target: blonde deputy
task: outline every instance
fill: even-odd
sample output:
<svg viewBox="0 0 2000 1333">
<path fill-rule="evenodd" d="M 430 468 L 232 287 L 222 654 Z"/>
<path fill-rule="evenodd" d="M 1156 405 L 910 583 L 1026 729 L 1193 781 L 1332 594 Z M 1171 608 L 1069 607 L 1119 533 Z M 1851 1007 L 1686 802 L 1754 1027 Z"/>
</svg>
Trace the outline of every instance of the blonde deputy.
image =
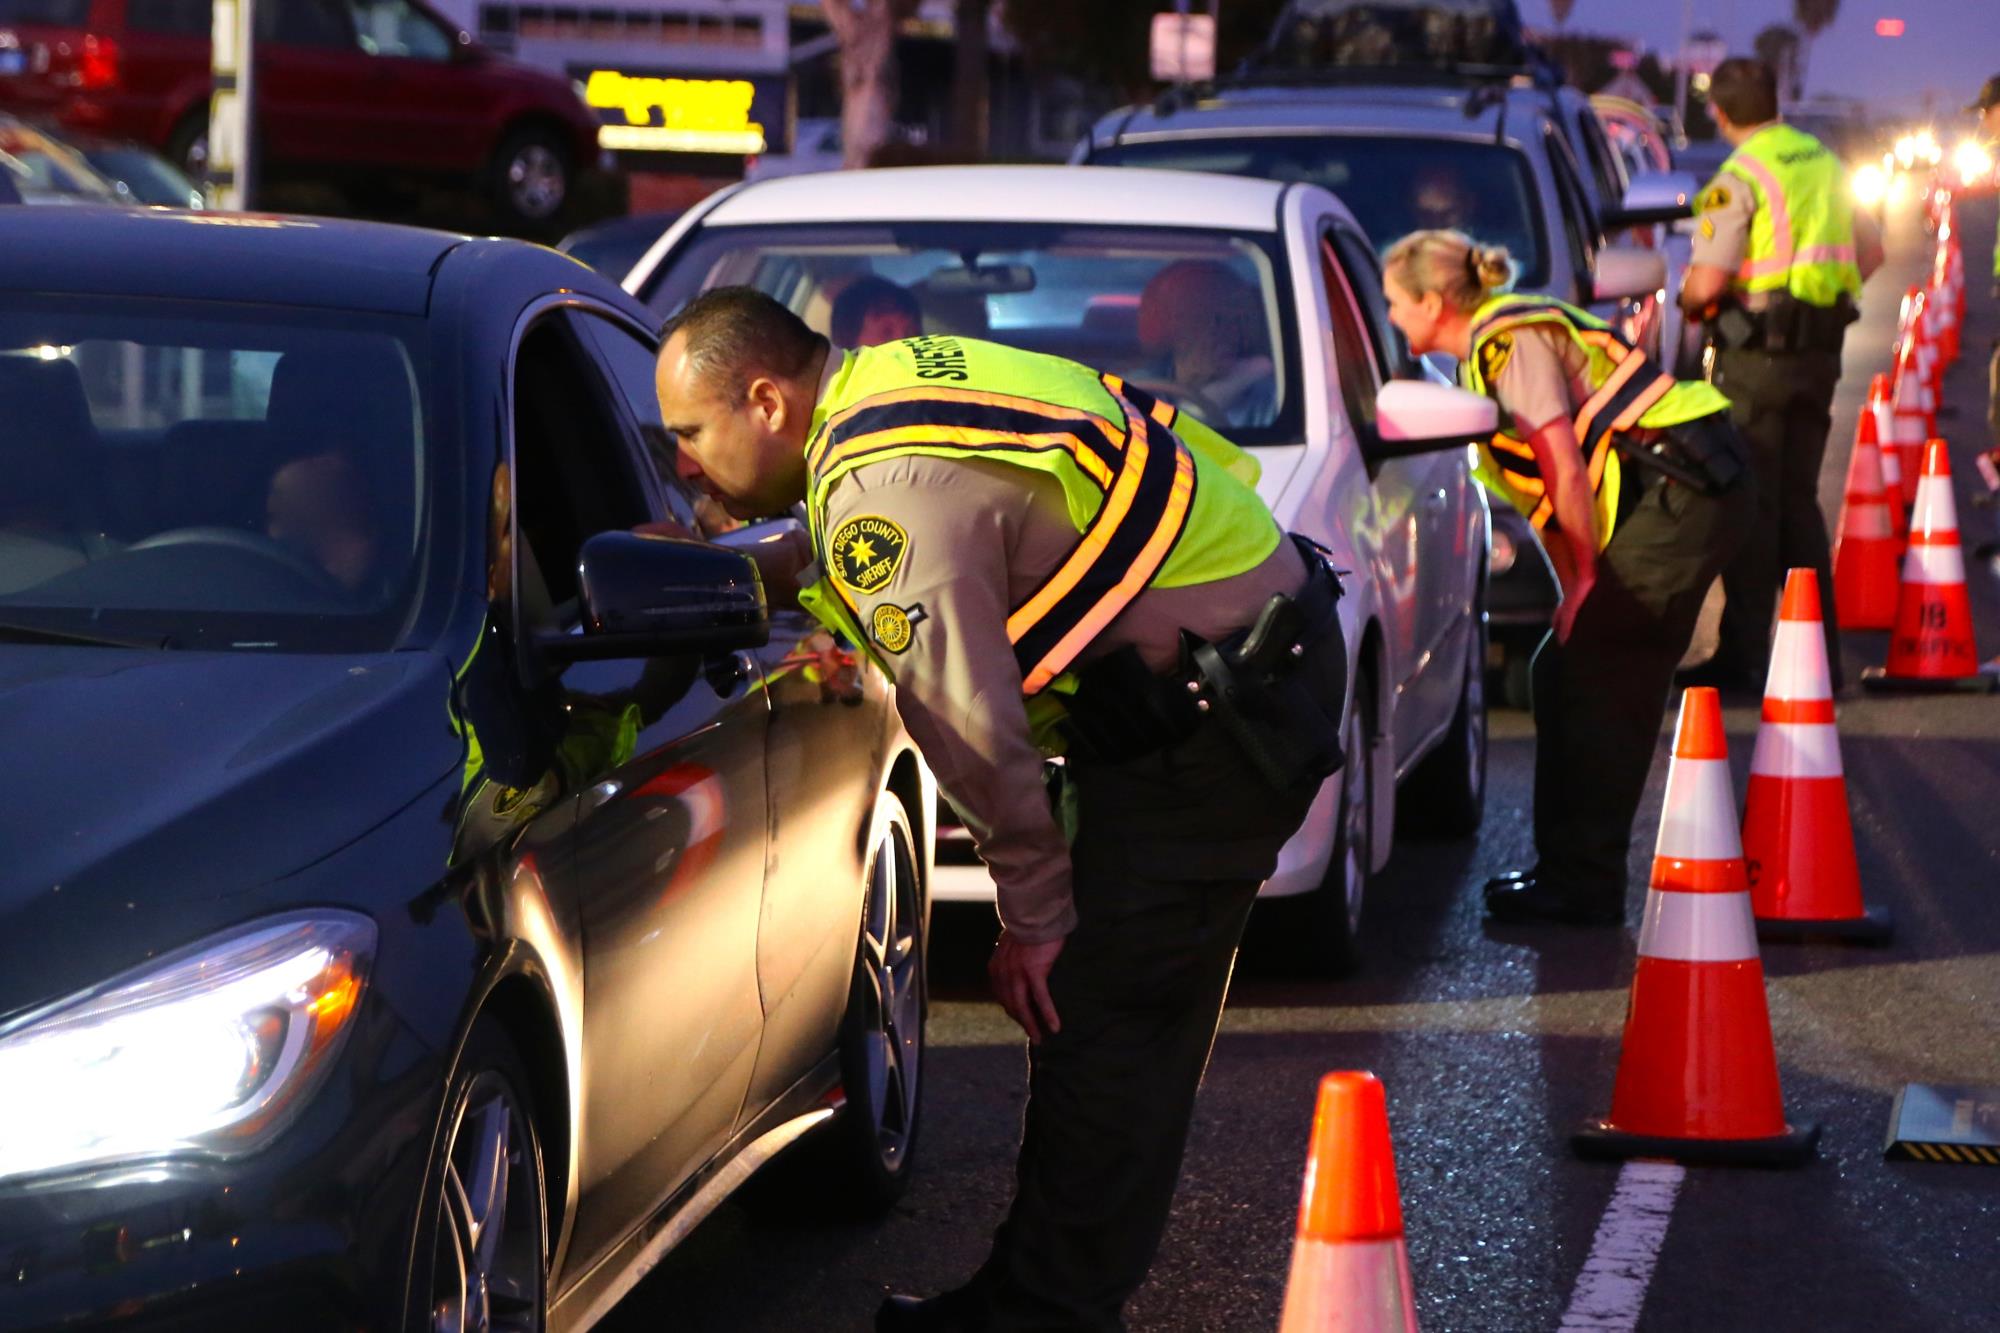
<svg viewBox="0 0 2000 1333">
<path fill-rule="evenodd" d="M 1706 589 L 1746 536 L 1754 511 L 1754 486 L 1742 442 L 1728 420 L 1728 400 L 1704 382 L 1675 382 L 1609 326 L 1585 311 L 1548 297 L 1511 294 L 1514 265 L 1505 248 L 1482 246 L 1455 231 L 1423 231 L 1393 245 L 1384 266 L 1390 317 L 1417 355 L 1436 351 L 1457 358 L 1461 383 L 1498 401 L 1502 432 L 1481 449 L 1480 480 L 1531 519 L 1557 570 L 1564 597 L 1532 668 L 1536 729 L 1535 868 L 1498 877 L 1486 886 L 1487 911 L 1498 920 L 1621 925 L 1631 830 L 1657 741 L 1676 664 L 1688 646 Z"/>
</svg>

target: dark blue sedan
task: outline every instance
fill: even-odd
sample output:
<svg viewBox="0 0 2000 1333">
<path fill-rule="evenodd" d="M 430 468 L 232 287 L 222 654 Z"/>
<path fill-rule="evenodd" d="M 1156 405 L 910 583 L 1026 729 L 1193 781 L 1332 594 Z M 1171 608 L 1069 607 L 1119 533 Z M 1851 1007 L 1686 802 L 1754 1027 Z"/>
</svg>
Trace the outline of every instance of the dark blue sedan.
<svg viewBox="0 0 2000 1333">
<path fill-rule="evenodd" d="M 653 394 L 654 320 L 606 279 L 537 246 L 379 226 L 195 213 L 13 209 L 0 212 L 0 944 L 0 1327 L 509 1329 L 586 1328 L 747 1172 L 802 1135 L 840 1205 L 884 1207 L 907 1182 L 917 1126 L 933 790 L 872 669 L 796 611 L 765 603 L 759 563 L 798 535 L 785 519 L 723 533 L 680 480 Z"/>
</svg>

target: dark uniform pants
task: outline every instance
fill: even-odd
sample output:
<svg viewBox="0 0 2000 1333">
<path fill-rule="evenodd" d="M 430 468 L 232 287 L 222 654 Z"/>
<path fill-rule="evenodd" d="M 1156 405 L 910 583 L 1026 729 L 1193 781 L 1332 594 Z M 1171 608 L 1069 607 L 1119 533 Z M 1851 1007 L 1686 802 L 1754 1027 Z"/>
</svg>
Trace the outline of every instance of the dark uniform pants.
<svg viewBox="0 0 2000 1333">
<path fill-rule="evenodd" d="M 1544 883 L 1583 902 L 1623 906 L 1634 820 L 1653 759 L 1676 666 L 1690 643 L 1706 590 L 1746 537 L 1756 511 L 1756 482 L 1747 473 L 1724 495 L 1709 498 L 1684 485 L 1651 479 L 1634 512 L 1621 524 L 1600 558 L 1596 585 L 1579 610 L 1566 644 L 1549 635 L 1536 654 L 1532 669 L 1533 714 L 1537 733 L 1534 814 L 1539 873 Z"/>
<path fill-rule="evenodd" d="M 1829 352 L 1779 354 L 1750 350 L 1717 353 L 1713 383 L 1732 400 L 1732 418 L 1748 445 L 1758 484 L 1756 520 L 1739 554 L 1723 570 L 1726 602 L 1717 662 L 1761 687 L 1765 678 L 1777 599 L 1788 569 L 1808 566 L 1818 572 L 1829 664 L 1836 689 L 1842 681 L 1827 522 L 1819 503 L 1819 483 L 1831 422 L 1831 405 L 1840 372 L 1840 356 Z"/>
<path fill-rule="evenodd" d="M 1211 1049 L 1239 941 L 1261 882 L 1274 870 L 1279 851 L 1302 823 L 1312 796 L 1276 796 L 1212 722 L 1175 747 L 1130 762 L 1071 766 L 1078 797 L 1078 831 L 1072 854 L 1078 922 L 1049 980 L 1062 1029 L 1030 1050 L 1030 1088 L 1013 1205 L 981 1272 L 954 1299 L 972 1327 L 1006 1330 L 1119 1330 L 1123 1305 L 1144 1278 L 1168 1219 L 1195 1097 Z M 1335 633 L 1310 650 L 1300 669 L 1328 684 L 1322 706 L 1338 718 L 1344 667 L 1334 668 L 1327 655 L 1345 651 Z"/>
</svg>

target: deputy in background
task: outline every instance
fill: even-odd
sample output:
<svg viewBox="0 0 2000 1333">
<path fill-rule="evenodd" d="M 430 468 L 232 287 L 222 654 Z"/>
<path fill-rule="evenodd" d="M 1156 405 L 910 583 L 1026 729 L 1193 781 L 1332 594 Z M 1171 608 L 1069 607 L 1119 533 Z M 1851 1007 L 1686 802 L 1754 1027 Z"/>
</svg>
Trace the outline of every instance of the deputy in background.
<svg viewBox="0 0 2000 1333">
<path fill-rule="evenodd" d="M 1777 593 L 1788 568 L 1814 567 L 1825 597 L 1833 587 L 1827 524 L 1817 496 L 1845 330 L 1858 316 L 1857 302 L 1864 280 L 1883 263 L 1882 241 L 1872 221 L 1851 209 L 1844 165 L 1824 144 L 1779 120 L 1775 75 L 1761 59 L 1733 58 L 1716 68 L 1709 91 L 1711 115 L 1734 151 L 1698 200 L 1699 229 L 1679 300 L 1690 318 L 1706 321 L 1714 352 L 1712 382 L 1730 401 L 1736 425 L 1748 444 L 1757 480 L 1758 510 L 1748 540 L 1723 572 L 1726 602 L 1717 654 L 1692 680 L 1750 692 L 1763 686 Z M 1833 684 L 1840 687 L 1841 667 L 1835 609 L 1828 604 L 1823 618 Z"/>
<path fill-rule="evenodd" d="M 1609 926 L 1623 922 L 1633 822 L 1656 748 L 1675 667 L 1689 644 L 1707 587 L 1743 540 L 1753 512 L 1755 484 L 1724 397 L 1707 383 L 1675 381 L 1601 320 L 1551 297 L 1509 294 L 1515 268 L 1505 248 L 1476 245 L 1460 232 L 1426 230 L 1395 243 L 1384 264 L 1390 316 L 1417 356 L 1435 350 L 1456 358 L 1465 387 L 1492 396 L 1501 407 L 1502 432 L 1481 450 L 1480 480 L 1530 518 L 1557 569 L 1564 596 L 1531 670 L 1536 747 L 1534 821 L 1537 863 L 1486 884 L 1487 911 L 1495 920 Z"/>
</svg>

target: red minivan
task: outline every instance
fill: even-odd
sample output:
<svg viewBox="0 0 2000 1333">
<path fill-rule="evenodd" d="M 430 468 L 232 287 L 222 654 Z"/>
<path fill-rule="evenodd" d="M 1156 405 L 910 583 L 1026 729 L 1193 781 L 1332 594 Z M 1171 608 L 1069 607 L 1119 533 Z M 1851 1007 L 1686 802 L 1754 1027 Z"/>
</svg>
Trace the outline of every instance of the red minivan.
<svg viewBox="0 0 2000 1333">
<path fill-rule="evenodd" d="M 470 179 L 480 186 L 508 224 L 532 231 L 556 223 L 580 173 L 599 166 L 598 118 L 562 78 L 507 61 L 416 0 L 264 0 L 258 5 L 256 82 L 259 163 L 271 175 L 303 175 L 350 184 L 379 182 L 384 176 Z M 210 77 L 211 0 L 0 0 L 0 108 L 47 119 L 58 127 L 150 143 L 198 178 L 205 159 Z"/>
</svg>

